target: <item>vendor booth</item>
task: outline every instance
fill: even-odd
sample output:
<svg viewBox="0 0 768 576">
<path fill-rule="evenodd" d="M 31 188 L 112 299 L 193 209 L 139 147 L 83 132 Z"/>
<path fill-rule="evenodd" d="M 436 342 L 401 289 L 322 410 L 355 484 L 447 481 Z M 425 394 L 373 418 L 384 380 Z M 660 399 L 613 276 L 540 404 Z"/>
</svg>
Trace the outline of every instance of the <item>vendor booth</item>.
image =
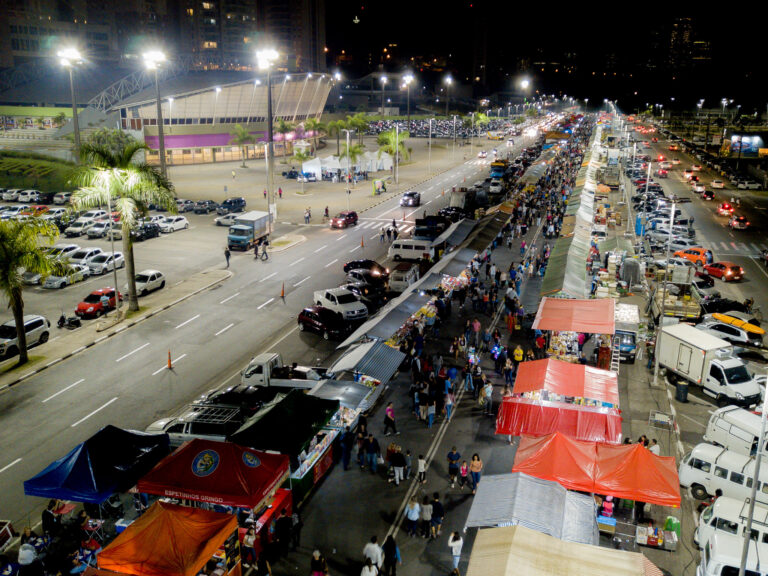
<svg viewBox="0 0 768 576">
<path fill-rule="evenodd" d="M 282 399 L 261 411 L 247 421 L 229 438 L 231 442 L 256 449 L 272 451 L 289 456 L 291 465 L 290 483 L 293 494 L 294 502 L 300 502 L 333 465 L 333 454 L 332 445 L 339 432 L 337 428 L 329 428 L 328 424 L 339 409 L 339 401 L 320 398 L 306 394 L 302 391 L 293 390 Z"/>
<path fill-rule="evenodd" d="M 538 438 L 523 436 L 517 451 L 512 471 L 525 473 L 538 478 L 556 481 L 566 488 L 665 506 L 679 507 L 681 502 L 678 476 L 674 457 L 656 456 L 640 444 L 628 445 L 615 445 L 579 440 L 558 433 Z"/>
<path fill-rule="evenodd" d="M 513 394 L 522 394 L 531 399 L 567 402 L 581 405 L 619 408 L 618 378 L 616 373 L 584 365 L 566 362 L 551 358 L 520 363 L 513 388 Z"/>
<path fill-rule="evenodd" d="M 205 567 L 215 568 L 220 575 L 241 576 L 240 550 L 237 535 L 237 520 L 234 516 L 200 509 L 184 507 L 161 502 L 157 502 L 98 555 L 98 566 L 100 570 L 108 570 L 120 574 L 139 576 L 195 576 Z M 217 572 L 206 570 L 209 574 Z"/>
<path fill-rule="evenodd" d="M 480 528 L 521 525 L 563 540 L 595 545 L 599 543 L 598 528 L 595 515 L 595 501 L 591 496 L 567 490 L 556 482 L 544 480 L 520 473 L 484 476 L 478 485 L 464 528 Z"/>
<path fill-rule="evenodd" d="M 639 553 L 564 541 L 522 526 L 512 526 L 480 530 L 472 547 L 466 576 L 515 576 L 520 575 L 533 576 L 661 576 L 661 571 Z"/>
<path fill-rule="evenodd" d="M 565 435 L 582 440 L 597 441 L 612 443 L 620 443 L 622 438 L 621 417 L 619 411 L 614 408 L 586 406 L 516 397 L 505 397 L 502 402 L 497 413 L 496 434 L 519 436 L 523 435 L 542 436 L 558 432 Z"/>
</svg>

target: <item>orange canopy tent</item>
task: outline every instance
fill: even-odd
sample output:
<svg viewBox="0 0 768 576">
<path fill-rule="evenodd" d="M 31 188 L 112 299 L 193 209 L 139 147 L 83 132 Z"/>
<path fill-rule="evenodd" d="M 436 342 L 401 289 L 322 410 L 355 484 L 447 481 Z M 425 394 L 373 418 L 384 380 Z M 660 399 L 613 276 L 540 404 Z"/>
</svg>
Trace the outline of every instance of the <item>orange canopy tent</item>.
<svg viewBox="0 0 768 576">
<path fill-rule="evenodd" d="M 628 445 L 614 445 L 578 440 L 557 433 L 537 438 L 523 436 L 516 454 L 512 472 L 522 472 L 538 478 L 556 481 L 568 489 L 601 494 L 665 506 L 679 507 L 681 502 L 678 477 L 674 457 L 663 457 L 654 455 L 640 444 Z"/>
<path fill-rule="evenodd" d="M 532 326 L 535 329 L 557 331 L 569 331 L 602 334 L 615 334 L 615 324 L 614 299 L 610 298 L 582 300 L 544 297 L 541 301 Z"/>
<path fill-rule="evenodd" d="M 545 390 L 565 396 L 591 399 L 618 407 L 619 401 L 617 373 L 584 365 L 561 361 L 553 358 L 537 360 L 520 363 L 513 390 L 514 394 Z"/>
<path fill-rule="evenodd" d="M 236 516 L 164 503 L 156 502 L 97 556 L 99 569 L 138 576 L 195 576 L 229 537 L 238 529 Z"/>
</svg>

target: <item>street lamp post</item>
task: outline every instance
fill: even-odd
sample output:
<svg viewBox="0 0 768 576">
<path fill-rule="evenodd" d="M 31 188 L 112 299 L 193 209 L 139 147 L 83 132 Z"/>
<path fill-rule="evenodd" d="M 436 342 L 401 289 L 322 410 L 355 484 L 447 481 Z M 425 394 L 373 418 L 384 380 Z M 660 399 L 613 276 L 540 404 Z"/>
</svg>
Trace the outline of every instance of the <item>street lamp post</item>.
<svg viewBox="0 0 768 576">
<path fill-rule="evenodd" d="M 451 76 L 449 75 L 445 78 L 445 82 L 447 86 L 446 91 L 446 116 L 448 116 L 449 112 L 450 95 L 450 91 L 452 84 L 453 80 Z"/>
<path fill-rule="evenodd" d="M 433 119 L 431 117 L 429 120 L 429 126 L 428 149 L 428 177 L 432 176 L 431 175 L 431 158 L 432 136 L 432 123 Z"/>
<path fill-rule="evenodd" d="M 410 116 L 410 85 L 414 78 L 410 73 L 403 77 L 403 81 L 407 91 L 407 130 L 411 131 Z"/>
<path fill-rule="evenodd" d="M 350 208 L 350 198 L 351 192 L 349 188 L 350 176 L 351 167 L 350 166 L 350 134 L 355 130 L 346 129 L 341 130 L 345 132 L 346 138 L 346 148 L 347 170 L 346 178 L 347 188 L 346 192 L 347 198 L 347 205 L 348 211 Z"/>
<path fill-rule="evenodd" d="M 381 83 L 381 115 L 384 116 L 385 104 L 385 88 L 387 81 L 387 76 L 383 75 L 380 79 Z"/>
<path fill-rule="evenodd" d="M 266 70 L 267 78 L 267 144 L 266 148 L 267 164 L 267 184 L 271 231 L 274 230 L 274 222 L 277 216 L 277 206 L 274 196 L 273 166 L 274 162 L 273 129 L 273 117 L 272 102 L 271 79 L 271 68 L 272 64 L 278 57 L 277 51 L 270 48 L 256 51 L 258 67 L 262 70 Z"/>
<path fill-rule="evenodd" d="M 473 153 L 474 131 L 474 120 L 475 112 L 471 112 L 471 124 L 470 145 L 470 157 L 473 157 Z"/>
<path fill-rule="evenodd" d="M 452 154 L 452 160 L 453 162 L 455 152 L 456 138 L 456 124 L 457 118 L 455 114 L 453 117 L 453 133 Z"/>
<path fill-rule="evenodd" d="M 74 80 L 74 66 L 81 63 L 82 59 L 78 49 L 71 47 L 58 51 L 57 56 L 59 57 L 61 65 L 68 69 L 69 75 L 73 117 L 73 124 L 75 147 L 75 161 L 79 163 L 79 157 L 81 145 L 81 141 Z"/>
<path fill-rule="evenodd" d="M 160 158 L 160 169 L 163 176 L 167 176 L 164 136 L 164 130 L 159 83 L 159 66 L 166 60 L 165 55 L 160 51 L 155 50 L 144 53 L 143 57 L 145 65 L 148 69 L 154 71 L 156 95 L 157 123 L 158 131 L 158 150 Z"/>
</svg>

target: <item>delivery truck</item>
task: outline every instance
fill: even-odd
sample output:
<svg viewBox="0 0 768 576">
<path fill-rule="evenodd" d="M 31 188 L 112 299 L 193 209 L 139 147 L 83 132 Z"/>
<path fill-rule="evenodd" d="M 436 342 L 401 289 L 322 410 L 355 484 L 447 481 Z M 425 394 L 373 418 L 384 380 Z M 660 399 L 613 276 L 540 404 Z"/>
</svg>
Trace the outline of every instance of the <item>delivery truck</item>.
<svg viewBox="0 0 768 576">
<path fill-rule="evenodd" d="M 284 365 L 280 353 L 267 353 L 256 355 L 241 373 L 241 384 L 245 386 L 261 386 L 285 388 L 296 388 L 311 389 L 319 382 L 325 379 L 326 368 L 300 366 L 296 364 L 290 366 Z"/>
<path fill-rule="evenodd" d="M 751 406 L 760 402 L 760 387 L 753 375 L 749 372 L 744 362 L 733 354 L 733 348 L 728 342 L 687 324 L 679 324 L 662 327 L 656 351 L 660 368 L 665 368 L 667 379 L 673 384 L 678 383 L 700 385 L 704 393 L 714 398 L 720 407 L 729 404 L 744 406 Z"/>
<path fill-rule="evenodd" d="M 260 211 L 250 211 L 237 217 L 233 225 L 229 227 L 228 236 L 228 246 L 230 250 L 242 250 L 247 251 L 268 235 L 270 217 L 269 213 Z"/>
</svg>

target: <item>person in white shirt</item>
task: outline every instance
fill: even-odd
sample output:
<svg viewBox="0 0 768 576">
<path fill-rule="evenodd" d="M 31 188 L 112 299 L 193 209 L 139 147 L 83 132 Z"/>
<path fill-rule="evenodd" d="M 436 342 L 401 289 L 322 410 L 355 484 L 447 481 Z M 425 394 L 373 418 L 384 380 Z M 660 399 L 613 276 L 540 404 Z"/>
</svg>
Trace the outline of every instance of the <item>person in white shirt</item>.
<svg viewBox="0 0 768 576">
<path fill-rule="evenodd" d="M 458 567 L 459 565 L 463 541 L 458 531 L 454 531 L 449 539 L 448 546 L 451 548 L 451 552 L 453 560 L 453 572 L 458 575 L 459 573 Z"/>
<path fill-rule="evenodd" d="M 374 566 L 370 558 L 366 558 L 364 566 L 361 572 L 360 576 L 378 576 L 378 567 Z"/>
<path fill-rule="evenodd" d="M 659 456 L 660 454 L 660 447 L 658 444 L 656 439 L 652 439 L 650 444 L 649 451 L 653 454 Z"/>
<path fill-rule="evenodd" d="M 364 557 L 371 560 L 372 564 L 378 569 L 380 569 L 383 562 L 383 552 L 381 546 L 377 542 L 377 538 L 374 534 L 371 538 L 369 543 L 364 546 L 363 553 Z"/>
</svg>

